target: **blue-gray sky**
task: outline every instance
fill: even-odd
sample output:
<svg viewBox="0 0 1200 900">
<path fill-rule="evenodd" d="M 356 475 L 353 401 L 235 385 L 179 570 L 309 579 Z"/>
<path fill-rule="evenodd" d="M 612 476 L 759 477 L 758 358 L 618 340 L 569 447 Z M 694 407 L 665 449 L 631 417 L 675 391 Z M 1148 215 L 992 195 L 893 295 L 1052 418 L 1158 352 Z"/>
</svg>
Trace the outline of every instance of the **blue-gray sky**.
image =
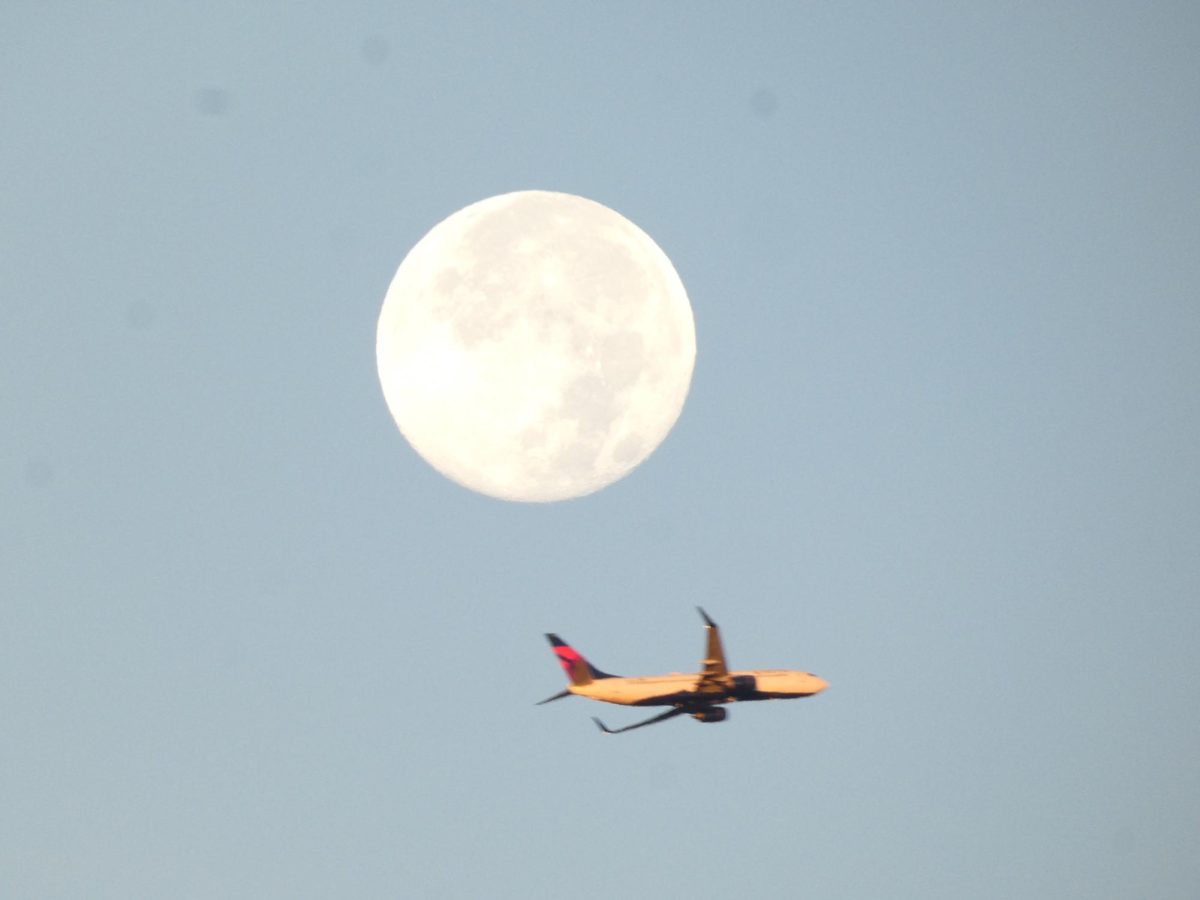
<svg viewBox="0 0 1200 900">
<path fill-rule="evenodd" d="M 1200 12 L 1188 3 L 846 4 L 53 4 L 14 2 L 0 11 L 0 419 L 0 894 L 6 898 L 695 897 L 1193 899 L 1200 890 L 1200 724 L 1195 697 L 1200 616 L 1200 299 Z M 436 222 L 473 200 L 526 187 L 581 193 L 629 216 L 665 248 L 688 288 L 697 320 L 698 363 L 687 407 L 666 443 L 632 476 L 592 497 L 550 506 L 513 505 L 471 494 L 436 475 L 409 450 L 388 416 L 375 375 L 374 322 L 402 255 Z M 562 683 L 541 633 L 558 630 L 606 670 L 632 674 L 693 668 L 703 649 L 697 602 L 723 625 L 731 664 L 808 668 L 833 684 L 812 701 L 738 706 L 723 726 L 680 720 L 613 739 L 597 733 L 584 700 L 533 707 Z M 606 706 L 613 725 L 639 714 Z"/>
</svg>

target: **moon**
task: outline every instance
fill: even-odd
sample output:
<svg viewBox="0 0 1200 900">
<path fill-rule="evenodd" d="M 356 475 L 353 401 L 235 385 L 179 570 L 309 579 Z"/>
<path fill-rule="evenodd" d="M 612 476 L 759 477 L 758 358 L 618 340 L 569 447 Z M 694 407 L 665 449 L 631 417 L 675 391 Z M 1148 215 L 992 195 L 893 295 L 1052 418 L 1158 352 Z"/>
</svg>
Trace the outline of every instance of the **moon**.
<svg viewBox="0 0 1200 900">
<path fill-rule="evenodd" d="M 545 191 L 521 191 L 487 198 L 456 212 L 432 228 L 403 259 L 386 294 L 378 322 L 376 349 L 378 371 L 387 406 L 404 437 L 424 460 L 455 483 L 486 495 L 512 501 L 549 502 L 588 495 L 626 476 L 658 447 L 678 419 L 690 386 L 696 349 L 692 310 L 680 278 L 664 252 L 637 225 L 600 203 L 575 195 Z"/>
</svg>

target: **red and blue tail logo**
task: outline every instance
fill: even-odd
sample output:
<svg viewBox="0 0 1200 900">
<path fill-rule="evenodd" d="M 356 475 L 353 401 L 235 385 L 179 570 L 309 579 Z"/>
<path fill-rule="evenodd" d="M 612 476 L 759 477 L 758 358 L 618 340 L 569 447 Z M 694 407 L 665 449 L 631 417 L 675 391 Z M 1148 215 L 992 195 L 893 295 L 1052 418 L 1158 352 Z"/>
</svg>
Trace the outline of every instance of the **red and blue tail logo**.
<svg viewBox="0 0 1200 900">
<path fill-rule="evenodd" d="M 593 666 L 578 652 L 555 634 L 546 634 L 548 639 L 568 679 L 573 686 L 586 685 L 595 679 L 613 677 L 600 671 Z"/>
</svg>

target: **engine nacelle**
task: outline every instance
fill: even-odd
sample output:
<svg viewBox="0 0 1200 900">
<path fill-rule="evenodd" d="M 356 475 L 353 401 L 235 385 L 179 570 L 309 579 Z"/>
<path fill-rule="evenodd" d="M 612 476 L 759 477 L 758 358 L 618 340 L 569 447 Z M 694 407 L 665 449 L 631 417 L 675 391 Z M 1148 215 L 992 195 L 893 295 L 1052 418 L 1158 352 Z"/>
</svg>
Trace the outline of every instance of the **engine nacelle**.
<svg viewBox="0 0 1200 900">
<path fill-rule="evenodd" d="M 691 713 L 692 717 L 701 722 L 707 723 L 724 721 L 728 714 L 726 709 L 722 707 L 712 707 Z"/>
</svg>

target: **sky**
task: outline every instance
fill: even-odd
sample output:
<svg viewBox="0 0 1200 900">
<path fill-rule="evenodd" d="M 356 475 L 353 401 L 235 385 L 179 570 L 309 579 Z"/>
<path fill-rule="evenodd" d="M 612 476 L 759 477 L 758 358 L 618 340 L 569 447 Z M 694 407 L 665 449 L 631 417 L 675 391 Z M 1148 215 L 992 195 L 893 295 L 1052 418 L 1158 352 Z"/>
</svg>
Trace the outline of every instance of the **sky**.
<svg viewBox="0 0 1200 900">
<path fill-rule="evenodd" d="M 1200 894 L 1200 724 L 1195 697 L 1200 616 L 1200 57 L 1200 8 L 1188 3 L 57 3 L 13 2 L 0 10 L 0 422 L 0 896 L 17 899 L 518 897 L 1013 898 L 1190 900 Z M 544 506 L 475 495 L 438 475 L 408 447 L 387 413 L 375 370 L 375 319 L 402 256 L 440 219 L 480 198 L 519 189 L 563 190 L 603 202 L 640 225 L 673 260 L 693 303 L 698 350 L 690 396 L 674 431 L 631 476 L 589 497 Z M 730 665 L 812 670 L 832 686 L 811 700 L 737 705 L 720 726 L 683 718 L 614 738 L 598 733 L 588 715 L 627 725 L 643 713 L 574 698 L 535 707 L 564 683 L 542 633 L 559 632 L 607 672 L 641 674 L 698 668 L 704 638 L 696 604 L 722 625 Z"/>
</svg>

